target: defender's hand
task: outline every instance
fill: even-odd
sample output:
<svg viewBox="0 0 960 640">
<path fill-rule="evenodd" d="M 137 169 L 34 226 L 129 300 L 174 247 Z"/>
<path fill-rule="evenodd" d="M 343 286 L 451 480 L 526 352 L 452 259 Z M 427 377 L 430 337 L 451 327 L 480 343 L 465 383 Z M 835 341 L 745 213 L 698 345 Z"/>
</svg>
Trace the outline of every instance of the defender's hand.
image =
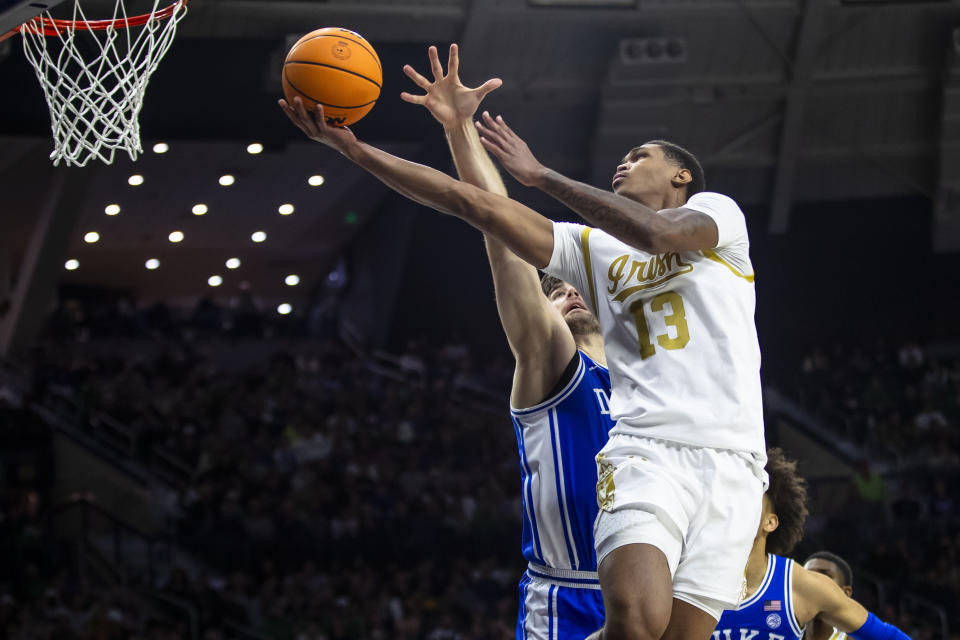
<svg viewBox="0 0 960 640">
<path fill-rule="evenodd" d="M 358 142 L 348 127 L 334 127 L 327 124 L 324 115 L 322 105 L 317 104 L 313 111 L 308 111 L 304 105 L 300 97 L 294 97 L 292 106 L 282 98 L 277 102 L 291 121 L 311 139 L 320 142 L 337 150 L 346 155 L 349 148 Z"/>
<path fill-rule="evenodd" d="M 401 99 L 408 102 L 425 106 L 440 124 L 447 128 L 452 128 L 472 119 L 482 99 L 489 93 L 502 85 L 502 80 L 494 78 L 475 88 L 470 88 L 463 85 L 458 76 L 459 63 L 458 48 L 457 44 L 452 44 L 449 51 L 447 73 L 444 74 L 435 45 L 428 48 L 428 55 L 434 79 L 432 83 L 409 65 L 403 66 L 403 71 L 419 87 L 425 91 L 425 95 L 414 95 L 407 92 L 401 93 Z"/>
<path fill-rule="evenodd" d="M 498 116 L 494 120 L 486 110 L 482 115 L 482 122 L 475 122 L 481 142 L 488 152 L 494 155 L 505 169 L 524 186 L 537 186 L 538 182 L 547 169 L 536 160 L 526 143 L 509 128 L 502 117 Z"/>
</svg>

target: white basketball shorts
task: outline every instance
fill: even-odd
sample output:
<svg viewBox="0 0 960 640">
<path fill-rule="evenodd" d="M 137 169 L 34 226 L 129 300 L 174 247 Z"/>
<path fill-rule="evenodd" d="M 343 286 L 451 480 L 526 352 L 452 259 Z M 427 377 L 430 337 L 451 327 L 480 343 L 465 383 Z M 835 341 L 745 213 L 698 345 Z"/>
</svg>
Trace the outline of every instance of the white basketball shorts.
<svg viewBox="0 0 960 640">
<path fill-rule="evenodd" d="M 614 434 L 598 455 L 598 501 L 600 509 L 594 528 L 598 567 L 612 550 L 628 544 L 644 543 L 656 546 L 666 555 L 673 579 L 674 597 L 690 603 L 719 619 L 723 609 L 736 607 L 741 598 L 746 562 L 759 526 L 767 475 L 757 461 L 746 453 L 700 447 L 625 434 Z"/>
</svg>

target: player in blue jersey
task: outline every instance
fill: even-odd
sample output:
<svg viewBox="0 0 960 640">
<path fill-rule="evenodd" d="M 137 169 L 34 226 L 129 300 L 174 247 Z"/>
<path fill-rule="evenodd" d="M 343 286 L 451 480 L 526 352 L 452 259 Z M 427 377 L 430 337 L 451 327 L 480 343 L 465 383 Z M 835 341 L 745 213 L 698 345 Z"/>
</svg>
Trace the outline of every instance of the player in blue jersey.
<svg viewBox="0 0 960 640">
<path fill-rule="evenodd" d="M 551 276 L 538 277 L 536 269 L 512 253 L 501 241 L 485 234 L 499 314 L 516 363 L 510 401 L 512 418 L 520 452 L 523 515 L 522 552 L 530 565 L 521 581 L 517 639 L 582 639 L 603 624 L 603 603 L 598 579 L 592 527 L 597 514 L 595 455 L 607 441 L 607 433 L 613 425 L 609 410 L 610 378 L 607 370 L 599 324 L 576 289 L 569 284 Z M 434 81 L 427 80 L 408 65 L 403 70 L 426 95 L 401 94 L 404 100 L 425 106 L 443 126 L 461 180 L 505 196 L 505 185 L 479 140 L 472 118 L 482 98 L 501 83 L 496 78 L 473 90 L 463 85 L 458 76 L 458 52 L 455 44 L 450 49 L 446 75 L 434 46 L 428 53 Z"/>
<path fill-rule="evenodd" d="M 843 558 L 829 551 L 819 551 L 810 555 L 804 563 L 804 569 L 825 575 L 835 582 L 847 596 L 853 597 L 853 575 L 851 567 Z M 804 640 L 845 640 L 848 635 L 815 616 L 804 628 Z"/>
<path fill-rule="evenodd" d="M 894 626 L 882 622 L 849 596 L 836 582 L 826 575 L 803 567 L 786 557 L 802 537 L 804 524 L 807 514 L 805 481 L 797 473 L 796 462 L 787 460 L 779 447 L 768 450 L 767 472 L 769 477 L 769 486 L 764 496 L 761 523 L 751 551 L 746 569 L 746 594 L 738 608 L 724 612 L 713 634 L 713 640 L 740 640 L 744 638 L 755 640 L 800 640 L 806 625 L 815 618 L 857 640 L 902 640 L 908 637 Z"/>
</svg>

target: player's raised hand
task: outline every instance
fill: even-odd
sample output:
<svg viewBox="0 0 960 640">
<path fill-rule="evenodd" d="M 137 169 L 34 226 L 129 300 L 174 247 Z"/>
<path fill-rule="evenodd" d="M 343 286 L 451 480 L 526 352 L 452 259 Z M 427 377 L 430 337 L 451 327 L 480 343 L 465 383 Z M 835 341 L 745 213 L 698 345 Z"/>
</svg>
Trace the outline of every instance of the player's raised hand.
<svg viewBox="0 0 960 640">
<path fill-rule="evenodd" d="M 459 64 L 458 45 L 452 44 L 449 51 L 447 70 L 445 75 L 436 46 L 429 46 L 428 55 L 434 79 L 433 83 L 420 74 L 409 65 L 403 66 L 403 71 L 419 87 L 427 93 L 423 95 L 416 95 L 406 92 L 401 93 L 401 99 L 408 102 L 425 106 L 439 123 L 446 128 L 451 128 L 472 120 L 479 104 L 486 95 L 502 85 L 502 80 L 494 78 L 475 88 L 466 87 L 460 80 L 458 74 Z"/>
<path fill-rule="evenodd" d="M 322 105 L 317 104 L 314 110 L 308 111 L 300 97 L 294 97 L 292 106 L 283 99 L 279 99 L 278 103 L 290 120 L 310 138 L 333 148 L 345 154 L 351 145 L 357 144 L 356 138 L 350 129 L 346 127 L 335 127 L 327 124 L 324 115 Z"/>
<path fill-rule="evenodd" d="M 482 115 L 482 121 L 475 122 L 482 144 L 518 182 L 526 186 L 534 186 L 547 170 L 544 166 L 537 161 L 527 145 L 506 123 L 502 116 L 491 117 L 488 111 L 484 111 Z"/>
</svg>

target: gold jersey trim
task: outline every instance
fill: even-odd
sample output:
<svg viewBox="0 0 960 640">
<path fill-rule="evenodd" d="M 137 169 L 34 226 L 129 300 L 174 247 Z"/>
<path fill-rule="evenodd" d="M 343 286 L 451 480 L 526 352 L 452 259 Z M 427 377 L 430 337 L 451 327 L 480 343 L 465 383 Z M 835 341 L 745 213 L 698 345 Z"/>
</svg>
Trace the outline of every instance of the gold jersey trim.
<svg viewBox="0 0 960 640">
<path fill-rule="evenodd" d="M 592 264 L 589 243 L 589 237 L 592 227 L 585 227 L 581 232 L 580 238 L 582 251 L 584 258 L 585 267 L 589 289 L 589 293 L 594 314 L 598 319 L 599 317 L 593 274 L 592 271 Z"/>
<path fill-rule="evenodd" d="M 745 274 L 741 272 L 721 257 L 713 250 L 702 250 L 703 255 L 708 258 L 725 266 L 733 273 L 737 276 L 744 279 L 749 282 L 754 283 L 754 274 Z"/>
</svg>

